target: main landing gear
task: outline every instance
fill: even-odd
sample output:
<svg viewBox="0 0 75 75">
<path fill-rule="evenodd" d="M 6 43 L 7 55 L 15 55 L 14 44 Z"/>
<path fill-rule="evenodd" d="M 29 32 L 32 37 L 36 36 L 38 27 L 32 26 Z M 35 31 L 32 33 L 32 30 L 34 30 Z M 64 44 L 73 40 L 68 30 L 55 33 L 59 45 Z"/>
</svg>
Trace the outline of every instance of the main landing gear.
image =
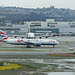
<svg viewBox="0 0 75 75">
<path fill-rule="evenodd" d="M 53 45 L 53 49 L 54 47 L 56 45 Z"/>
<path fill-rule="evenodd" d="M 27 45 L 26 48 L 31 48 L 31 46 L 29 45 Z"/>
</svg>

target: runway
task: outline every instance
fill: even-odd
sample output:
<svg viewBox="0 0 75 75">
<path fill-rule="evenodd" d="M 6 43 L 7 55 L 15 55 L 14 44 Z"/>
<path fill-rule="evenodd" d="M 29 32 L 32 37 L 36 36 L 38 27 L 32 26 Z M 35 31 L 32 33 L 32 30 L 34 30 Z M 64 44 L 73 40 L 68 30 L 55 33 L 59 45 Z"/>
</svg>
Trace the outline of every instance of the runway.
<svg viewBox="0 0 75 75">
<path fill-rule="evenodd" d="M 0 50 L 7 50 L 11 49 L 16 50 L 14 49 L 19 50 L 45 50 L 56 49 L 60 49 L 64 47 L 57 47 L 53 48 L 52 46 L 48 46 L 46 47 L 33 47 L 29 48 L 23 47 L 0 47 Z"/>
<path fill-rule="evenodd" d="M 70 51 L 70 47 L 68 46 L 64 46 L 60 45 L 54 48 L 50 47 L 43 47 L 39 48 L 41 47 L 37 48 L 28 48 L 22 47 L 24 48 L 16 47 L 4 47 L 0 48 L 0 55 L 45 55 L 53 53 L 71 53 L 75 52 L 75 47 L 73 51 Z"/>
<path fill-rule="evenodd" d="M 17 51 L 13 51 L 9 52 L 11 51 L 5 51 L 7 52 L 3 51 L 2 51 L 1 50 L 0 55 L 45 55 L 49 53 L 50 52 L 25 52 L 23 51 L 24 52 Z"/>
</svg>

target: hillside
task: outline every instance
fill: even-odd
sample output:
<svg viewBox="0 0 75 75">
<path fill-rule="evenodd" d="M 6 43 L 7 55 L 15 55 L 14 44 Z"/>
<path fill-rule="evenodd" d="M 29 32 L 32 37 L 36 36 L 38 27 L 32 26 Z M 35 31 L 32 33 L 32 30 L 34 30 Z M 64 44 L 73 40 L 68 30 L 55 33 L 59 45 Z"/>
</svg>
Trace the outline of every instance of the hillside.
<svg viewBox="0 0 75 75">
<path fill-rule="evenodd" d="M 27 21 L 34 21 L 32 20 L 37 21 L 35 20 L 43 21 L 47 19 L 48 18 L 54 19 L 58 21 L 58 20 L 61 21 L 71 21 L 75 20 L 75 10 L 67 9 L 63 8 L 65 9 L 61 8 L 60 9 L 53 7 L 55 6 L 52 6 L 48 8 L 40 8 L 34 9 L 30 8 L 26 8 L 12 7 L 0 7 L 0 22 L 11 21 L 13 23 L 15 23 Z"/>
</svg>

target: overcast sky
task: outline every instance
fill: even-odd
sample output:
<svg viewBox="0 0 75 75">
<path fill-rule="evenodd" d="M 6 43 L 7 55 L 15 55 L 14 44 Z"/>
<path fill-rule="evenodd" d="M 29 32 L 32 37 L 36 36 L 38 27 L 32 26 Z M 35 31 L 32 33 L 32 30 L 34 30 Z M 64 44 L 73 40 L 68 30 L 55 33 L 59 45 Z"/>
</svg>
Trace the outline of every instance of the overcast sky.
<svg viewBox="0 0 75 75">
<path fill-rule="evenodd" d="M 66 8 L 75 9 L 75 0 L 0 0 L 0 6 L 13 6 L 27 8 L 39 8 L 37 7 L 41 8 L 46 7 L 46 8 L 51 6 L 55 6 L 57 8 Z"/>
</svg>

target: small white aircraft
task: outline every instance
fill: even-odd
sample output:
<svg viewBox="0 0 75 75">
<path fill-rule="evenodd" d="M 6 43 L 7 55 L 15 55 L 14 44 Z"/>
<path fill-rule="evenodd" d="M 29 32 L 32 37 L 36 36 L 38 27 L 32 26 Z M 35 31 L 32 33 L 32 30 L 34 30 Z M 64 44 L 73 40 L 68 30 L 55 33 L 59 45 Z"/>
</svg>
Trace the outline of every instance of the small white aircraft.
<svg viewBox="0 0 75 75">
<path fill-rule="evenodd" d="M 53 45 L 53 49 L 55 45 L 59 44 L 59 42 L 55 40 L 51 39 L 30 39 L 32 38 L 28 39 L 19 39 L 15 38 L 17 39 L 12 39 L 8 38 L 8 36 L 1 30 L 0 29 L 0 34 L 2 38 L 0 41 L 1 43 L 2 41 L 10 44 L 19 45 L 28 45 L 25 47 L 31 47 L 31 45 L 33 45 L 37 47 L 38 45 L 40 47 L 42 45 Z"/>
</svg>

